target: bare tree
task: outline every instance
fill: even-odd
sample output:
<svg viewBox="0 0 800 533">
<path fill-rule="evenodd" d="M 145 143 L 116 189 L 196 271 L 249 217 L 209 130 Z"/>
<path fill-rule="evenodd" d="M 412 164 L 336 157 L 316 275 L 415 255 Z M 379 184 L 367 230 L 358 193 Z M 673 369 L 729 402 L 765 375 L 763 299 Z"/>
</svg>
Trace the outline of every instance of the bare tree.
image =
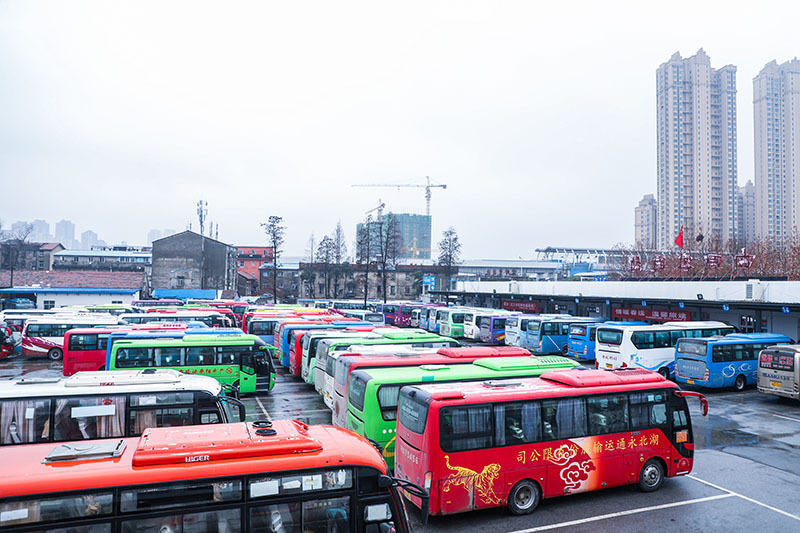
<svg viewBox="0 0 800 533">
<path fill-rule="evenodd" d="M 331 274 L 333 266 L 333 258 L 334 254 L 332 237 L 324 236 L 317 249 L 316 261 L 324 274 L 325 284 L 325 298 L 330 298 L 330 288 Z"/>
<path fill-rule="evenodd" d="M 340 279 L 347 276 L 349 269 L 347 254 L 347 248 L 345 235 L 340 221 L 338 221 L 331 239 L 331 258 L 333 265 L 331 270 L 333 278 L 333 297 L 338 299 L 339 293 Z"/>
<path fill-rule="evenodd" d="M 378 221 L 378 251 L 379 255 L 377 259 L 378 272 L 381 279 L 382 291 L 384 303 L 387 301 L 387 288 L 388 278 L 390 271 L 394 271 L 398 263 L 401 246 L 399 228 L 397 220 L 390 212 L 383 219 Z"/>
<path fill-rule="evenodd" d="M 273 250 L 273 285 L 272 289 L 273 295 L 273 303 L 277 303 L 277 276 L 279 264 L 279 259 L 282 252 L 282 247 L 284 240 L 285 227 L 283 224 L 283 218 L 278 216 L 273 215 L 269 217 L 267 222 L 261 224 L 265 231 L 269 243 Z"/>
<path fill-rule="evenodd" d="M 33 233 L 34 229 L 33 225 L 29 223 L 25 223 L 10 235 L 12 236 L 4 242 L 4 247 L 6 251 L 3 261 L 3 267 L 10 270 L 10 280 L 9 287 L 14 287 L 14 272 L 17 267 L 21 255 L 23 255 L 28 244 L 30 235 Z"/>
<path fill-rule="evenodd" d="M 368 215 L 364 223 L 358 226 L 356 238 L 356 245 L 355 260 L 357 264 L 364 265 L 364 275 L 363 279 L 364 297 L 364 304 L 366 308 L 368 298 L 369 282 L 369 271 L 370 263 L 372 262 L 376 247 L 373 237 L 372 225 L 374 224 L 371 215 Z"/>
<path fill-rule="evenodd" d="M 442 238 L 438 245 L 439 250 L 438 263 L 445 277 L 446 302 L 449 306 L 449 293 L 450 283 L 452 276 L 457 270 L 458 265 L 461 261 L 461 245 L 458 235 L 452 226 L 442 233 Z"/>
<path fill-rule="evenodd" d="M 315 297 L 315 283 L 316 279 L 315 256 L 315 235 L 312 233 L 309 239 L 306 251 L 308 260 L 303 267 L 300 276 L 302 286 L 307 286 L 306 296 L 313 298 Z"/>
</svg>

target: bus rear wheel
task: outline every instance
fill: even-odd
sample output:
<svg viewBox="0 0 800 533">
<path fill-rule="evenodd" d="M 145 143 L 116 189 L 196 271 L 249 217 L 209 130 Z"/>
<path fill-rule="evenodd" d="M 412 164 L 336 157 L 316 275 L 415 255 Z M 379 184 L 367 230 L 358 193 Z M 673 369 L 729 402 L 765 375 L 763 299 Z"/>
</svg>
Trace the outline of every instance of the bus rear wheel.
<svg viewBox="0 0 800 533">
<path fill-rule="evenodd" d="M 746 380 L 744 376 L 740 374 L 736 378 L 734 383 L 734 387 L 736 391 L 743 391 L 746 385 Z"/>
<path fill-rule="evenodd" d="M 62 359 L 63 355 L 63 353 L 61 349 L 57 348 L 52 348 L 48 353 L 48 357 L 50 360 L 57 361 Z"/>
<path fill-rule="evenodd" d="M 653 492 L 659 489 L 663 483 L 664 479 L 664 469 L 660 461 L 656 459 L 651 459 L 646 462 L 641 471 L 639 485 L 640 490 L 644 492 Z"/>
<path fill-rule="evenodd" d="M 667 367 L 663 367 L 658 370 L 658 373 L 662 375 L 665 379 L 669 379 L 670 377 L 670 373 L 668 368 Z"/>
<path fill-rule="evenodd" d="M 541 499 L 541 490 L 538 484 L 531 480 L 522 480 L 515 485 L 509 494 L 508 503 L 508 507 L 512 514 L 517 515 L 523 515 L 532 513 L 538 505 Z"/>
<path fill-rule="evenodd" d="M 568 356 L 569 352 L 569 347 L 566 345 L 561 348 L 561 354 L 564 356 Z"/>
</svg>

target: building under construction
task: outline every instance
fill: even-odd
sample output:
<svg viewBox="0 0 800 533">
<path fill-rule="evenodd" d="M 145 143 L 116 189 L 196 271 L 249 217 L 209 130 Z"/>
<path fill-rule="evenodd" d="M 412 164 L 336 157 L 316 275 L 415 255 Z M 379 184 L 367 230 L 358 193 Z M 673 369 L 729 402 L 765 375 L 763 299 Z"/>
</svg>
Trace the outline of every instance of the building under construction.
<svg viewBox="0 0 800 533">
<path fill-rule="evenodd" d="M 383 227 L 385 228 L 389 216 L 393 217 L 396 221 L 400 236 L 401 248 L 399 257 L 403 259 L 431 259 L 431 215 L 425 215 L 402 213 L 391 213 L 382 215 Z M 377 241 L 377 236 L 380 226 L 377 222 L 371 222 L 371 229 L 376 237 L 375 242 Z M 357 224 L 358 233 L 363 224 Z M 375 256 L 378 253 L 376 249 Z"/>
</svg>

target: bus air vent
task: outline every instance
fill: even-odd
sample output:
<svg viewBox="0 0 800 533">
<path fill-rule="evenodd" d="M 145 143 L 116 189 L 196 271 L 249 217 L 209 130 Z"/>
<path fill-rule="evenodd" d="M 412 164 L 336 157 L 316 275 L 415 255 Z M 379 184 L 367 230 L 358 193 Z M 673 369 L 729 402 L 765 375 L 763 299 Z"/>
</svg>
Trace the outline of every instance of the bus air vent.
<svg viewBox="0 0 800 533">
<path fill-rule="evenodd" d="M 23 378 L 16 381 L 16 385 L 26 385 L 47 384 L 56 383 L 63 378 L 54 377 L 50 378 L 41 377 L 37 378 Z"/>
<path fill-rule="evenodd" d="M 445 370 L 449 368 L 445 365 L 437 364 L 427 364 L 419 366 L 422 370 L 431 371 L 436 371 Z"/>
<path fill-rule="evenodd" d="M 71 461 L 79 461 L 103 459 L 113 459 L 121 456 L 126 448 L 126 442 L 123 440 L 111 440 L 107 441 L 101 441 L 68 443 L 62 444 L 56 447 L 44 458 L 43 463 L 47 463 Z"/>
<path fill-rule="evenodd" d="M 308 435 L 308 425 L 289 420 L 273 421 L 273 428 L 257 429 L 246 423 L 224 424 L 213 424 L 197 426 L 149 428 L 142 434 L 132 459 L 132 466 L 142 466 L 162 464 L 179 464 L 211 462 L 244 458 L 265 457 L 293 454 L 317 452 L 322 449 L 321 443 Z"/>
<path fill-rule="evenodd" d="M 465 396 L 464 392 L 454 389 L 449 390 L 438 390 L 430 393 L 429 397 L 433 400 L 463 399 Z"/>
<path fill-rule="evenodd" d="M 492 388 L 502 388 L 522 386 L 522 383 L 518 381 L 504 380 L 491 380 L 483 382 L 484 386 Z"/>
</svg>

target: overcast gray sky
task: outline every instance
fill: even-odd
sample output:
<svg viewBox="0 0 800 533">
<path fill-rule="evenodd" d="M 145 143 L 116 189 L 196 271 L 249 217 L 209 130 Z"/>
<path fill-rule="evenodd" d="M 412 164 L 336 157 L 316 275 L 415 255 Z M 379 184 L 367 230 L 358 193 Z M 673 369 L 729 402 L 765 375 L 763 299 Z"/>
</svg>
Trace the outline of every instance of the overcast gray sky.
<svg viewBox="0 0 800 533">
<path fill-rule="evenodd" d="M 423 189 L 357 189 L 351 183 L 423 183 L 425 175 L 449 188 L 433 190 L 434 244 L 450 224 L 460 233 L 465 258 L 530 258 L 538 246 L 608 246 L 633 240 L 633 209 L 643 194 L 655 192 L 655 69 L 676 51 L 687 57 L 703 46 L 715 67 L 731 64 L 738 66 L 739 184 L 753 174 L 752 78 L 772 58 L 782 62 L 800 54 L 797 26 L 798 2 L 521 2 L 490 0 L 478 2 L 179 2 L 48 2 L 0 0 L 0 177 L 3 199 L 0 215 L 6 227 L 18 219 L 73 220 L 79 232 L 91 227 L 109 242 L 144 243 L 149 228 L 185 228 L 200 197 L 209 202 L 209 219 L 220 224 L 220 240 L 239 245 L 265 242 L 259 223 L 273 213 L 284 217 L 288 227 L 286 253 L 301 256 L 312 231 L 320 238 L 340 220 L 352 241 L 355 223 L 382 198 L 393 212 L 424 212 Z"/>
</svg>

